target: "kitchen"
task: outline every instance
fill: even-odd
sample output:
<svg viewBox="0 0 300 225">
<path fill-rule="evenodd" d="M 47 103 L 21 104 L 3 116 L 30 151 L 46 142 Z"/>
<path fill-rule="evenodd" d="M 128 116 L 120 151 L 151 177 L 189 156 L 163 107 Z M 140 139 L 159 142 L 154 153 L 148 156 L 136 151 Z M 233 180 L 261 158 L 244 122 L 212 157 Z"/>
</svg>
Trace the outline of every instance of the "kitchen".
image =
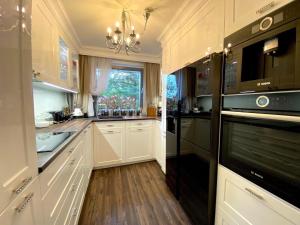
<svg viewBox="0 0 300 225">
<path fill-rule="evenodd" d="M 0 82 L 1 150 L 0 225 L 121 224 L 161 224 L 230 225 L 243 224 L 266 225 L 300 224 L 299 196 L 300 184 L 300 116 L 300 68 L 298 63 L 300 55 L 300 4 L 298 0 L 254 0 L 224 0 L 144 1 L 139 3 L 129 0 L 78 1 L 64 0 L 0 0 Z"/>
</svg>

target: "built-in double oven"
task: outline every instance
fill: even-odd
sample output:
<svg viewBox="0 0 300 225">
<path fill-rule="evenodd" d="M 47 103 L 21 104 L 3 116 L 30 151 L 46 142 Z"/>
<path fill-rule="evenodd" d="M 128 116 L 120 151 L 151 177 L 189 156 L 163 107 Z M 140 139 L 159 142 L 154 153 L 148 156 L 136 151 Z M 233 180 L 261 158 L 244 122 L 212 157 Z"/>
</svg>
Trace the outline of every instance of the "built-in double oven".
<svg viewBox="0 0 300 225">
<path fill-rule="evenodd" d="M 221 164 L 295 206 L 300 208 L 300 88 L 300 1 L 294 1 L 288 5 L 253 23 L 241 30 L 225 38 L 225 60 L 224 67 L 222 109 L 221 114 L 221 127 L 220 132 L 221 136 L 219 158 Z"/>
<path fill-rule="evenodd" d="M 241 96 L 226 96 L 224 102 L 224 109 L 222 112 L 222 117 L 220 163 L 230 169 L 283 199 L 300 208 L 300 200 L 298 196 L 300 191 L 300 118 L 295 111 L 288 111 L 292 108 L 285 108 L 287 111 L 273 111 L 272 109 L 283 107 L 290 105 L 300 113 L 300 93 L 276 93 L 259 95 Z M 268 109 L 260 110 L 258 106 L 254 107 L 262 96 L 269 101 Z M 229 104 L 234 101 L 241 101 L 244 107 L 242 110 L 234 107 L 238 103 Z M 297 100 L 292 105 L 292 99 Z"/>
</svg>

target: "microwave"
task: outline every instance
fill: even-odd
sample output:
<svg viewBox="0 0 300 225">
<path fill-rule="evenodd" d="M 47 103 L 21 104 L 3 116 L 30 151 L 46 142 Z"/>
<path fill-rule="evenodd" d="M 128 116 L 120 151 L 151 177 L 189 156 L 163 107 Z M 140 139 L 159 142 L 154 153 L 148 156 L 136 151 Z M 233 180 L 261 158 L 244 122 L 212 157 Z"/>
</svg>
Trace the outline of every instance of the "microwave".
<svg viewBox="0 0 300 225">
<path fill-rule="evenodd" d="M 300 89 L 300 16 L 300 1 L 295 1 L 282 8 L 251 24 L 224 39 L 225 53 L 223 94 L 232 94 L 258 92 L 270 92 L 286 90 L 295 90 Z"/>
</svg>

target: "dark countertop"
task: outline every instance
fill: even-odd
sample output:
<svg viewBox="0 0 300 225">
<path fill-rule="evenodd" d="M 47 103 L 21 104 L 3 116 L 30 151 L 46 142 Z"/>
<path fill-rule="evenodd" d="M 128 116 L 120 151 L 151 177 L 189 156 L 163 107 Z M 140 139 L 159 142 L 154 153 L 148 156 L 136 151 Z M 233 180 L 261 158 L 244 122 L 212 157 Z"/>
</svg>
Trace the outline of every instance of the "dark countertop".
<svg viewBox="0 0 300 225">
<path fill-rule="evenodd" d="M 161 121 L 161 118 L 157 117 L 137 116 L 128 116 L 130 117 L 116 118 L 103 119 L 93 118 L 86 118 L 76 119 L 58 124 L 55 124 L 49 127 L 45 128 L 37 128 L 36 131 L 37 133 L 52 132 L 76 132 L 66 140 L 52 152 L 43 152 L 37 153 L 38 163 L 37 161 L 38 169 L 39 173 L 40 173 L 45 170 L 64 149 L 88 126 L 93 122 L 97 122 L 118 121 L 143 120 L 157 120 Z"/>
<path fill-rule="evenodd" d="M 37 161 L 38 167 L 38 172 L 40 173 L 46 169 L 51 163 L 68 145 L 70 143 L 79 135 L 81 131 L 85 129 L 88 125 L 92 123 L 92 120 L 88 119 L 78 119 L 54 125 L 53 125 L 47 128 L 42 128 L 36 129 L 37 134 L 38 133 L 49 132 L 75 132 L 74 134 L 67 139 L 53 151 L 51 152 L 43 152 L 37 153 L 38 163 Z"/>
</svg>

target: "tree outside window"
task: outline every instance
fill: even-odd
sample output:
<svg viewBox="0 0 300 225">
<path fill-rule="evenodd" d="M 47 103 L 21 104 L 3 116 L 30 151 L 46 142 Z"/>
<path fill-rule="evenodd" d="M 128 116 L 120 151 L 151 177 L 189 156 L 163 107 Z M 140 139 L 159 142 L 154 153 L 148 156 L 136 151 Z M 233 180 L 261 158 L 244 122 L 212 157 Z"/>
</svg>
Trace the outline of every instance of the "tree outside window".
<svg viewBox="0 0 300 225">
<path fill-rule="evenodd" d="M 142 70 L 132 69 L 112 69 L 107 82 L 107 86 L 105 90 L 101 93 L 99 93 L 98 102 L 98 111 L 104 109 L 109 109 L 132 110 L 138 110 L 141 108 L 142 100 Z"/>
</svg>

